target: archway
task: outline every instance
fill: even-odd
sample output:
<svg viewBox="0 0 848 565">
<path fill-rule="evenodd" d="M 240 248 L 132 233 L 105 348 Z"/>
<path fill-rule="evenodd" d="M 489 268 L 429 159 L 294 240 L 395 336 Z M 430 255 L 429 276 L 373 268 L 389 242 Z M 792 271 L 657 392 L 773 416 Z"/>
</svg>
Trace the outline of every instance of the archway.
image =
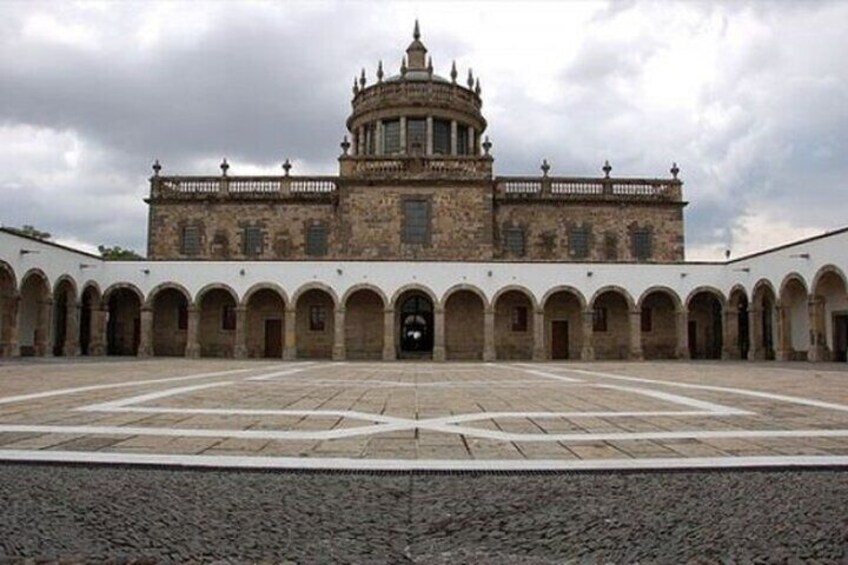
<svg viewBox="0 0 848 565">
<path fill-rule="evenodd" d="M 814 331 L 817 360 L 846 361 L 846 351 L 848 351 L 848 294 L 844 275 L 837 267 L 824 267 L 816 277 L 813 289 L 813 319 L 815 323 Z"/>
<path fill-rule="evenodd" d="M 80 354 L 85 356 L 92 355 L 103 355 L 102 330 L 102 319 L 100 307 L 101 299 L 99 289 L 93 284 L 89 284 L 84 289 L 81 297 L 79 338 L 80 342 Z"/>
<path fill-rule="evenodd" d="M 300 294 L 296 299 L 296 342 L 297 356 L 301 358 L 322 359 L 330 359 L 332 355 L 335 323 L 335 303 L 332 296 L 324 289 L 312 288 Z"/>
<path fill-rule="evenodd" d="M 107 337 L 107 355 L 137 355 L 140 341 L 140 313 L 142 301 L 140 294 L 136 290 L 126 287 L 119 287 L 106 291 L 105 298 L 108 306 Z"/>
<path fill-rule="evenodd" d="M 775 360 L 776 313 L 776 297 L 773 289 L 768 281 L 762 280 L 754 287 L 751 303 L 749 307 L 751 341 L 750 345 L 751 357 L 755 360 Z"/>
<path fill-rule="evenodd" d="M 21 356 L 43 356 L 48 352 L 49 320 L 51 311 L 50 294 L 50 288 L 45 275 L 38 271 L 32 271 L 25 276 L 21 284 L 18 323 L 18 337 Z"/>
<path fill-rule="evenodd" d="M 253 358 L 281 358 L 285 347 L 285 333 L 284 329 L 285 309 L 285 301 L 278 290 L 270 288 L 259 288 L 250 294 L 246 302 L 246 317 L 247 321 L 246 338 L 247 356 Z"/>
<path fill-rule="evenodd" d="M 527 360 L 532 359 L 534 343 L 533 321 L 534 313 L 533 303 L 531 299 L 525 292 L 518 290 L 509 290 L 495 297 L 494 301 L 495 323 L 495 353 L 497 359 Z"/>
<path fill-rule="evenodd" d="M 748 298 L 743 288 L 736 288 L 731 292 L 728 304 L 729 308 L 728 317 L 726 321 L 727 326 L 728 350 L 730 358 L 735 359 L 747 359 L 750 346 L 750 329 L 749 306 Z"/>
<path fill-rule="evenodd" d="M 445 338 L 446 360 L 482 360 L 484 348 L 484 300 L 477 292 L 467 289 L 460 289 L 451 293 L 444 302 L 445 316 Z"/>
<path fill-rule="evenodd" d="M 680 308 L 680 299 L 669 290 L 663 289 L 649 291 L 640 301 L 640 327 L 643 355 L 646 360 L 673 359 L 678 358 L 678 312 Z"/>
<path fill-rule="evenodd" d="M 584 339 L 583 333 L 582 314 L 584 307 L 584 300 L 573 291 L 565 290 L 559 290 L 549 295 L 544 301 L 545 348 L 545 357 L 554 360 L 579 359 Z"/>
<path fill-rule="evenodd" d="M 76 296 L 76 287 L 69 278 L 61 278 L 56 285 L 53 294 L 53 345 L 52 350 L 54 356 L 71 356 L 78 354 L 78 308 Z"/>
<path fill-rule="evenodd" d="M 687 338 L 690 355 L 692 359 L 720 359 L 722 354 L 723 340 L 723 310 L 721 296 L 711 290 L 701 290 L 692 295 L 688 302 L 688 317 Z"/>
<path fill-rule="evenodd" d="M 188 334 L 188 315 L 189 299 L 187 294 L 181 289 L 174 287 L 165 287 L 155 292 L 152 300 L 153 322 L 153 333 L 152 337 L 153 355 L 158 356 L 185 356 Z"/>
<path fill-rule="evenodd" d="M 780 361 L 807 360 L 810 343 L 809 330 L 810 332 L 808 302 L 808 292 L 803 280 L 798 275 L 790 275 L 783 283 L 780 293 L 779 316 L 779 339 L 777 357 Z"/>
<path fill-rule="evenodd" d="M 198 299 L 199 317 L 198 339 L 201 357 L 219 357 L 230 358 L 234 356 L 237 318 L 236 313 L 237 299 L 229 289 L 218 286 L 204 290 Z"/>
<path fill-rule="evenodd" d="M 364 359 L 377 360 L 382 359 L 384 342 L 384 299 L 372 289 L 362 288 L 351 293 L 347 298 L 345 304 L 345 350 L 347 359 L 360 360 Z"/>
<path fill-rule="evenodd" d="M 593 333 L 592 340 L 596 359 L 628 359 L 630 355 L 630 316 L 631 302 L 620 290 L 607 290 L 596 296 L 593 302 Z"/>
<path fill-rule="evenodd" d="M 397 300 L 398 343 L 399 358 L 431 358 L 433 351 L 435 333 L 434 318 L 434 305 L 432 299 L 423 292 L 418 290 L 409 290 L 400 295 Z"/>
<path fill-rule="evenodd" d="M 15 331 L 17 323 L 18 300 L 16 294 L 16 281 L 14 271 L 4 263 L 0 263 L 0 357 L 8 357 L 17 353 L 17 340 Z"/>
</svg>

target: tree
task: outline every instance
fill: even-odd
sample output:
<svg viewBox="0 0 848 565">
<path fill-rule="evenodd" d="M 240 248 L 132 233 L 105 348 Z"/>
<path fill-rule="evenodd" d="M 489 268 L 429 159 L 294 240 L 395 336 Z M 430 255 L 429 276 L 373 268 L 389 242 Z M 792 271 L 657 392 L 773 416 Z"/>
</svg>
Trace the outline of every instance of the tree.
<svg viewBox="0 0 848 565">
<path fill-rule="evenodd" d="M 130 249 L 124 249 L 119 246 L 109 247 L 103 245 L 99 245 L 98 248 L 102 258 L 106 260 L 121 260 L 126 261 L 141 260 L 144 258 L 134 251 Z"/>
<path fill-rule="evenodd" d="M 35 228 L 31 225 L 24 225 L 20 228 L 8 227 L 7 229 L 14 232 L 24 236 L 30 237 L 41 240 L 48 240 L 52 237 L 50 233 L 41 231 Z"/>
</svg>

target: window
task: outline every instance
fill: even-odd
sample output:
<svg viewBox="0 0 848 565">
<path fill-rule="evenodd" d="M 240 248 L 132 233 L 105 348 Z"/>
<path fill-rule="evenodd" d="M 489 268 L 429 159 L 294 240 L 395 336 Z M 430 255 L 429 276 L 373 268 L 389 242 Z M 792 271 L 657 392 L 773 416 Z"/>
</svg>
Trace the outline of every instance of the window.
<svg viewBox="0 0 848 565">
<path fill-rule="evenodd" d="M 423 154 L 426 150 L 426 135 L 427 129 L 426 124 L 426 120 L 422 119 L 407 119 L 407 152 L 411 154 Z"/>
<path fill-rule="evenodd" d="M 402 239 L 403 243 L 409 243 L 426 244 L 429 240 L 429 204 L 428 200 L 414 199 L 403 200 L 403 228 Z"/>
<path fill-rule="evenodd" d="M 618 240 L 617 236 L 613 233 L 606 233 L 604 239 L 604 245 L 605 259 L 608 261 L 614 261 L 618 260 Z"/>
<path fill-rule="evenodd" d="M 651 244 L 651 234 L 649 229 L 641 228 L 633 231 L 632 237 L 633 239 L 633 255 L 636 260 L 642 261 L 650 259 L 652 253 Z"/>
<path fill-rule="evenodd" d="M 327 252 L 327 236 L 325 226 L 322 224 L 312 224 L 307 228 L 306 247 L 306 254 L 309 256 L 324 256 Z"/>
<path fill-rule="evenodd" d="M 585 227 L 580 227 L 578 228 L 572 228 L 569 233 L 569 252 L 572 258 L 577 259 L 584 259 L 588 257 L 589 253 L 589 229 Z"/>
<path fill-rule="evenodd" d="M 368 155 L 372 155 L 376 154 L 376 123 L 371 123 L 366 126 L 366 133 L 365 131 L 366 139 L 366 151 Z"/>
<path fill-rule="evenodd" d="M 607 332 L 607 308 L 603 307 L 596 307 L 593 312 L 593 332 Z"/>
<path fill-rule="evenodd" d="M 433 154 L 449 155 L 450 151 L 450 135 L 451 127 L 450 122 L 443 120 L 434 120 L 433 125 Z"/>
<path fill-rule="evenodd" d="M 398 153 L 401 149 L 400 142 L 400 120 L 392 120 L 390 121 L 383 122 L 383 152 L 386 154 Z"/>
<path fill-rule="evenodd" d="M 186 304 L 180 304 L 177 309 L 178 330 L 187 330 L 188 326 L 188 309 Z"/>
<path fill-rule="evenodd" d="M 523 256 L 525 253 L 525 243 L 524 230 L 519 227 L 508 227 L 504 229 L 504 246 L 508 253 L 519 256 Z"/>
<path fill-rule="evenodd" d="M 459 125 L 457 132 L 457 155 L 468 155 L 468 131 L 467 126 Z"/>
<path fill-rule="evenodd" d="M 641 311 L 641 324 L 640 324 L 642 332 L 652 332 L 652 309 L 648 307 L 643 307 Z"/>
<path fill-rule="evenodd" d="M 200 228 L 197 226 L 186 226 L 182 228 L 180 246 L 182 255 L 198 255 L 200 252 Z"/>
<path fill-rule="evenodd" d="M 244 255 L 252 256 L 259 255 L 263 252 L 263 236 L 261 228 L 257 226 L 250 226 L 243 229 L 243 251 Z"/>
<path fill-rule="evenodd" d="M 222 309 L 222 317 L 221 330 L 235 330 L 236 326 L 236 316 L 235 307 L 232 305 L 224 305 Z"/>
<path fill-rule="evenodd" d="M 309 331 L 324 331 L 326 326 L 326 307 L 323 305 L 309 305 Z"/>
<path fill-rule="evenodd" d="M 528 310 L 526 306 L 518 306 L 513 308 L 512 315 L 512 331 L 517 332 L 526 332 L 528 328 Z"/>
</svg>

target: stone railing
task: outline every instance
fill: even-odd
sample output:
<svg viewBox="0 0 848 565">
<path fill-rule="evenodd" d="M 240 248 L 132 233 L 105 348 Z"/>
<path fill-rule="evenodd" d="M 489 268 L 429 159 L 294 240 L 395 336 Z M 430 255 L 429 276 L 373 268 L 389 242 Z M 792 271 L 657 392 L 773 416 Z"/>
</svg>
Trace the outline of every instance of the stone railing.
<svg viewBox="0 0 848 565">
<path fill-rule="evenodd" d="M 426 157 L 422 156 L 399 156 L 367 156 L 345 157 L 341 159 L 341 175 L 348 177 L 394 177 L 399 179 L 420 178 L 428 178 L 491 179 L 492 161 L 490 157 L 462 156 L 441 157 L 437 156 Z"/>
<path fill-rule="evenodd" d="M 158 199 L 192 199 L 216 197 L 221 198 L 286 198 L 321 197 L 334 194 L 337 189 L 338 177 L 252 176 L 218 176 L 214 177 L 196 176 L 153 176 L 151 180 L 151 198 Z"/>
<path fill-rule="evenodd" d="M 577 200 L 636 200 L 659 201 L 680 201 L 682 197 L 681 182 L 675 179 L 600 178 L 557 177 L 499 177 L 495 179 L 496 197 L 504 199 L 519 199 L 523 198 Z"/>
</svg>

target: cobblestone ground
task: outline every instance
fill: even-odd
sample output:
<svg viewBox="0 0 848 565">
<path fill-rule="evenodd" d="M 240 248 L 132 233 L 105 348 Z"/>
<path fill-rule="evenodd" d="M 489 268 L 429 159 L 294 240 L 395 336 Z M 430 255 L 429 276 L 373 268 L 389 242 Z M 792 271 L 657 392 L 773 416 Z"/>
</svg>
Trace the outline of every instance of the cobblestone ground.
<svg viewBox="0 0 848 565">
<path fill-rule="evenodd" d="M 143 468 L 8 464 L 0 466 L 0 561 L 13 563 L 44 560 L 133 562 L 174 561 L 260 561 L 310 563 L 595 563 L 848 563 L 848 472 L 835 470 L 520 474 L 368 474 L 170 470 Z"/>
</svg>

